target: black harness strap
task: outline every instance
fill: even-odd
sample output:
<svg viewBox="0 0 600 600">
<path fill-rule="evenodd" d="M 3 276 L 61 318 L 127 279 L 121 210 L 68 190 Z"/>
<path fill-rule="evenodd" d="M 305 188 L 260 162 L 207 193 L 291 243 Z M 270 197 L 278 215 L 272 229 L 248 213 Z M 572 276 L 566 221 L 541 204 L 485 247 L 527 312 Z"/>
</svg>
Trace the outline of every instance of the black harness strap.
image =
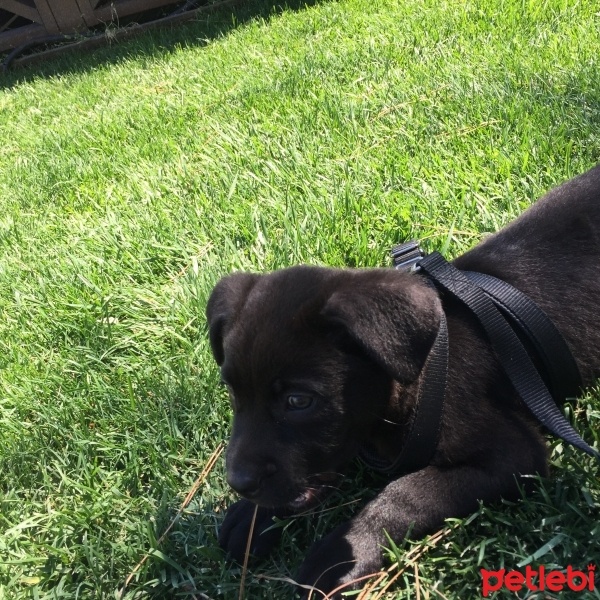
<svg viewBox="0 0 600 600">
<path fill-rule="evenodd" d="M 512 384 L 534 416 L 552 433 L 574 446 L 599 459 L 600 453 L 588 445 L 571 426 L 557 406 L 522 343 L 501 312 L 487 294 L 464 273 L 450 265 L 439 253 L 435 252 L 419 260 L 418 267 L 427 274 L 430 280 L 437 286 L 448 292 L 465 304 L 476 316 L 484 329 L 500 361 Z"/>
<path fill-rule="evenodd" d="M 600 460 L 600 454 L 583 440 L 565 418 L 555 403 L 578 394 L 582 385 L 581 377 L 576 363 L 563 337 L 547 315 L 528 297 L 508 283 L 487 274 L 458 270 L 436 252 L 425 257 L 415 241 L 394 246 L 392 253 L 395 269 L 407 271 L 418 271 L 427 276 L 431 284 L 452 295 L 467 306 L 476 316 L 483 328 L 513 386 L 533 414 L 550 432 Z M 373 469 L 389 474 L 415 471 L 427 465 L 434 453 L 439 439 L 448 367 L 448 337 L 446 320 L 443 316 L 438 334 L 424 366 L 415 409 L 404 445 L 396 459 L 390 462 L 383 459 L 366 446 L 361 449 L 360 456 Z M 525 338 L 529 343 L 530 349 L 539 360 L 551 390 L 546 386 L 521 339 Z"/>
<path fill-rule="evenodd" d="M 547 316 L 533 301 L 520 291 L 504 281 L 490 275 L 468 271 L 462 271 L 470 281 L 484 290 L 502 312 L 504 317 L 513 323 L 518 330 L 524 333 L 530 342 L 535 353 L 541 360 L 545 374 L 555 401 L 561 402 L 568 398 L 577 396 L 581 392 L 582 384 L 580 372 L 571 352 L 564 339 L 554 324 Z"/>
<path fill-rule="evenodd" d="M 406 441 L 395 461 L 389 462 L 383 459 L 367 447 L 363 446 L 360 452 L 360 457 L 367 465 L 375 470 L 388 474 L 399 472 L 413 472 L 426 466 L 432 457 L 437 446 L 441 425 L 448 367 L 448 335 L 445 315 L 442 315 L 438 332 L 424 366 L 417 396 L 417 402 L 406 437 Z"/>
</svg>

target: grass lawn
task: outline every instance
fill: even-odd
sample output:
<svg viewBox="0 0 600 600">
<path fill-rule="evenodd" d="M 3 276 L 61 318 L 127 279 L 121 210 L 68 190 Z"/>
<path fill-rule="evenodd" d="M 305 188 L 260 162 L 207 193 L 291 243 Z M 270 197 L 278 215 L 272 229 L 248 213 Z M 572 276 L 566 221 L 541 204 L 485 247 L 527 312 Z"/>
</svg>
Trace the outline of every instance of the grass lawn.
<svg viewBox="0 0 600 600">
<path fill-rule="evenodd" d="M 232 16 L 231 9 L 177 28 L 151 32 L 129 42 L 2 75 L 0 95 L 0 599 L 237 598 L 242 568 L 227 563 L 214 541 L 225 508 L 232 500 L 220 458 L 166 537 L 159 542 L 209 458 L 227 436 L 230 408 L 208 348 L 204 310 L 207 297 L 218 278 L 234 269 L 268 270 L 298 263 L 361 266 L 385 265 L 391 244 L 415 236 L 452 257 L 510 220 L 550 187 L 592 166 L 600 157 L 600 14 L 597 1 L 531 0 L 331 0 L 279 8 L 268 0 L 250 0 Z M 527 564 L 553 569 L 600 564 L 600 469 L 590 458 L 554 442 L 552 458 L 554 476 L 523 502 L 482 509 L 464 522 L 452 522 L 434 539 L 390 550 L 390 587 L 376 598 L 468 600 L 481 597 L 481 569 L 524 569 Z M 370 473 L 351 473 L 337 496 L 316 517 L 286 522 L 282 549 L 263 564 L 252 564 L 246 580 L 246 598 L 292 598 L 292 586 L 281 579 L 292 576 L 309 544 L 357 508 L 382 481 Z M 600 442 L 600 393 L 597 389 L 577 405 L 577 427 L 588 441 Z M 560 598 L 600 598 L 597 591 L 560 594 Z M 122 594 L 123 581 L 145 555 L 149 555 Z M 522 592 L 518 597 L 540 600 L 559 596 Z M 495 598 L 516 597 L 507 591 L 494 594 Z"/>
</svg>

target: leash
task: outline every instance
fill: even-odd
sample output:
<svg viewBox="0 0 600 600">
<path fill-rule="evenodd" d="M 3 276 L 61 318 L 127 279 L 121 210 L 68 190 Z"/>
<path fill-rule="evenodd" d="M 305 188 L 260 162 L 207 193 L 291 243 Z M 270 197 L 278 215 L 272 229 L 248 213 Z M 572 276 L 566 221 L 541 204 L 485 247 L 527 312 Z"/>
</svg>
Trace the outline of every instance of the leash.
<svg viewBox="0 0 600 600">
<path fill-rule="evenodd" d="M 483 328 L 502 366 L 513 386 L 531 412 L 546 429 L 556 436 L 600 460 L 600 453 L 587 444 L 574 429 L 557 406 L 557 402 L 576 395 L 582 385 L 581 377 L 576 363 L 563 337 L 547 315 L 527 296 L 506 282 L 486 274 L 459 270 L 448 262 L 437 251 L 425 256 L 414 241 L 396 246 L 391 250 L 395 269 L 416 272 L 425 276 L 439 290 L 457 299 L 471 310 Z M 397 458 L 391 462 L 384 461 L 368 448 L 362 448 L 360 455 L 365 464 L 385 473 L 411 472 L 427 466 L 434 453 L 438 443 L 445 393 L 448 364 L 448 338 L 446 320 L 443 315 L 438 334 L 425 364 L 417 397 L 417 405 L 411 421 L 406 441 Z M 530 356 L 537 357 L 543 370 L 548 387 Z"/>
</svg>

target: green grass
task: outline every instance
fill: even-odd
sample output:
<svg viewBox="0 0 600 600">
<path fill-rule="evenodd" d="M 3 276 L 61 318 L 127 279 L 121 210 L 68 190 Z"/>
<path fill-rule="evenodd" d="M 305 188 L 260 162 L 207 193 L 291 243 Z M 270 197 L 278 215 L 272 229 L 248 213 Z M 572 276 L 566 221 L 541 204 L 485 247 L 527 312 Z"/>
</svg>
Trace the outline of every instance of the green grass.
<svg viewBox="0 0 600 600">
<path fill-rule="evenodd" d="M 398 240 L 415 236 L 452 257 L 510 220 L 548 188 L 592 166 L 600 155 L 600 15 L 596 1 L 432 1 L 338 0 L 283 8 L 259 1 L 170 30 L 154 31 L 127 43 L 5 75 L 0 90 L 0 599 L 116 598 L 123 581 L 146 552 L 152 553 L 127 590 L 124 598 L 237 598 L 241 567 L 226 563 L 214 540 L 225 506 L 231 501 L 221 460 L 163 544 L 156 544 L 211 454 L 228 433 L 229 412 L 207 344 L 203 307 L 217 278 L 234 269 L 268 270 L 298 263 L 362 266 L 386 265 L 388 247 Z M 454 528 L 418 560 L 418 580 L 411 564 L 385 598 L 480 598 L 480 567 L 513 569 L 529 560 L 554 569 L 600 562 L 600 470 L 591 460 L 556 444 L 552 456 L 554 475 L 527 501 L 486 508 Z M 287 524 L 282 549 L 265 563 L 252 566 L 246 586 L 248 598 L 290 598 L 290 585 L 258 577 L 291 577 L 308 545 L 357 507 L 381 481 L 366 473 L 346 480 L 337 500 L 354 504 Z M 577 422 L 586 439 L 599 441 L 600 393 L 585 398 Z M 400 568 L 409 545 L 397 550 Z"/>
</svg>

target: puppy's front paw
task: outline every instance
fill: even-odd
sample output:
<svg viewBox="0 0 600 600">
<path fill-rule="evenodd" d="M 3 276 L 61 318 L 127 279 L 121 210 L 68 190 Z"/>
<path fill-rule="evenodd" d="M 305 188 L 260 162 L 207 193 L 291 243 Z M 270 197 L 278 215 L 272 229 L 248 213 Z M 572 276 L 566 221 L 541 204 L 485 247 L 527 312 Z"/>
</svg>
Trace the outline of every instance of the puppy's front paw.
<svg viewBox="0 0 600 600">
<path fill-rule="evenodd" d="M 227 551 L 230 556 L 238 562 L 242 562 L 246 551 L 250 529 L 256 505 L 249 501 L 243 499 L 233 504 L 228 510 L 220 530 L 218 540 L 221 547 Z M 274 517 L 283 517 L 277 510 L 258 507 L 250 548 L 250 552 L 254 557 L 262 558 L 268 555 L 281 538 L 282 527 L 274 527 Z"/>
<path fill-rule="evenodd" d="M 351 523 L 344 523 L 313 546 L 298 572 L 296 580 L 299 584 L 308 585 L 313 587 L 330 598 L 341 598 L 340 592 L 361 588 L 365 585 L 369 575 L 378 573 L 382 566 L 382 553 L 377 540 L 367 532 L 361 536 L 351 531 Z M 336 594 L 329 596 L 335 589 L 344 586 Z M 320 598 L 321 594 L 315 592 L 311 597 Z"/>
</svg>

